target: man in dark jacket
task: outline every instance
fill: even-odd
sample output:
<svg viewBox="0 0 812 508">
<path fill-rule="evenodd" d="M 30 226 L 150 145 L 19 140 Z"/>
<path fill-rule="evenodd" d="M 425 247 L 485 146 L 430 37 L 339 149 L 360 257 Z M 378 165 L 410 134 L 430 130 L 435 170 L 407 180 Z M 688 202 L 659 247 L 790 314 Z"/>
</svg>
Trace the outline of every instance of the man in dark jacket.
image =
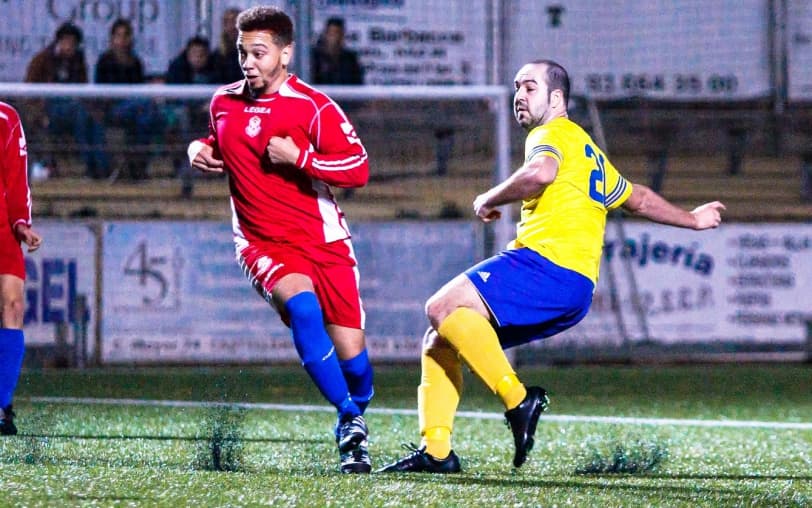
<svg viewBox="0 0 812 508">
<path fill-rule="evenodd" d="M 221 84 L 221 74 L 211 53 L 208 39 L 201 36 L 195 36 L 188 40 L 186 46 L 182 52 L 171 61 L 166 76 L 166 84 Z M 184 101 L 170 101 L 167 108 L 170 112 L 172 128 L 184 139 L 205 135 L 205 131 L 193 133 L 191 125 L 208 125 L 208 101 L 192 100 Z M 182 197 L 191 197 L 193 186 L 192 178 L 194 174 L 189 166 L 181 158 L 177 158 L 173 161 L 176 172 L 182 181 Z"/>
<path fill-rule="evenodd" d="M 80 147 L 79 151 L 86 165 L 86 175 L 92 178 L 102 178 L 108 176 L 109 166 L 108 157 L 103 148 L 105 141 L 104 129 L 100 119 L 95 117 L 77 98 L 48 98 L 44 103 L 45 115 L 43 121 L 54 135 L 67 131 L 71 132 L 76 142 Z M 58 28 L 53 42 L 33 57 L 27 69 L 25 81 L 37 83 L 88 83 L 87 65 L 81 45 L 83 36 L 81 29 L 67 21 Z"/>
<path fill-rule="evenodd" d="M 196 36 L 188 40 L 184 50 L 171 61 L 167 72 L 166 79 L 166 84 L 220 84 L 220 77 L 211 54 L 208 38 Z"/>
<path fill-rule="evenodd" d="M 311 54 L 311 81 L 316 84 L 337 84 L 362 85 L 364 80 L 363 70 L 359 63 L 357 53 L 344 47 L 345 26 L 342 18 L 332 17 L 326 23 L 325 28 Z"/>
<path fill-rule="evenodd" d="M 146 178 L 147 174 L 149 146 L 153 135 L 160 132 L 163 119 L 155 104 L 147 97 L 133 97 L 114 101 L 107 110 L 107 118 L 113 124 L 123 127 L 127 136 L 126 159 L 126 175 L 133 180 L 140 180 Z M 132 25 L 128 19 L 119 18 L 113 22 L 110 32 L 110 44 L 108 49 L 100 55 L 95 68 L 95 83 L 112 84 L 143 84 L 145 80 L 143 62 L 134 50 Z"/>
</svg>

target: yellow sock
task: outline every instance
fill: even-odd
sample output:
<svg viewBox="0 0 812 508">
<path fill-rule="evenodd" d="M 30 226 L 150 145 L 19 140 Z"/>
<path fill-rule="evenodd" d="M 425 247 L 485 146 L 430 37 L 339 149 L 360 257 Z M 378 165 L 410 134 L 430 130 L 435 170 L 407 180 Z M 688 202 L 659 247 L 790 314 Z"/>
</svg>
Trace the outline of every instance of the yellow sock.
<svg viewBox="0 0 812 508">
<path fill-rule="evenodd" d="M 426 452 L 435 458 L 440 459 L 444 459 L 448 457 L 451 451 L 451 430 L 446 427 L 433 427 L 426 430 L 422 439 L 422 443 L 426 448 Z"/>
<path fill-rule="evenodd" d="M 506 409 L 513 409 L 523 401 L 527 394 L 526 388 L 519 380 L 515 374 L 508 374 L 497 383 L 496 388 L 496 392 L 502 400 Z"/>
<path fill-rule="evenodd" d="M 430 347 L 425 347 L 421 356 L 421 383 L 418 389 L 418 404 L 419 426 L 422 438 L 422 445 L 426 445 L 426 451 L 435 458 L 442 459 L 447 457 L 451 450 L 451 437 L 454 417 L 461 395 L 463 383 L 461 362 L 456 352 L 446 343 L 437 341 Z"/>
<path fill-rule="evenodd" d="M 470 368 L 491 390 L 501 398 L 506 409 L 512 409 L 524 399 L 526 392 L 524 385 L 519 381 L 502 348 L 495 330 L 487 319 L 475 311 L 467 308 L 457 308 L 439 325 L 438 334 L 452 345 Z"/>
</svg>

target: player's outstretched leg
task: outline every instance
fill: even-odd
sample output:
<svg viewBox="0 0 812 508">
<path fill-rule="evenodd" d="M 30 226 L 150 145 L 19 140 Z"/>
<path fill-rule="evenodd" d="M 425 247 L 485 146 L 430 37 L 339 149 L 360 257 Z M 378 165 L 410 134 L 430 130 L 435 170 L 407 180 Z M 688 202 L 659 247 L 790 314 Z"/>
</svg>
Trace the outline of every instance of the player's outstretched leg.
<svg viewBox="0 0 812 508">
<path fill-rule="evenodd" d="M 526 397 L 518 406 L 505 412 L 505 418 L 514 438 L 515 450 L 513 465 L 517 468 L 522 466 L 526 460 L 528 452 L 534 447 L 534 436 L 539 418 L 542 412 L 548 408 L 549 400 L 545 390 L 539 387 L 528 387 Z"/>
<path fill-rule="evenodd" d="M 443 474 L 458 473 L 461 471 L 460 459 L 452 449 L 447 458 L 442 459 L 438 459 L 427 453 L 425 445 L 419 448 L 413 444 L 404 444 L 403 448 L 410 452 L 406 456 L 393 463 L 387 465 L 377 470 L 376 473 L 411 472 Z"/>
</svg>

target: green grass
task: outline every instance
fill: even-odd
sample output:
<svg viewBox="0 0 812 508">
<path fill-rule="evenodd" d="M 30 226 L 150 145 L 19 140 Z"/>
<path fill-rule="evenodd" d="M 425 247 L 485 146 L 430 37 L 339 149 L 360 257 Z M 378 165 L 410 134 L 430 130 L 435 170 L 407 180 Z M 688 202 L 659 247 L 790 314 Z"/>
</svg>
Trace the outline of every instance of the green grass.
<svg viewBox="0 0 812 508">
<path fill-rule="evenodd" d="M 454 448 L 463 459 L 463 474 L 450 476 L 410 475 L 343 476 L 337 472 L 337 454 L 332 438 L 333 415 L 328 411 L 303 411 L 46 403 L 30 399 L 46 396 L 301 404 L 325 404 L 299 366 L 260 368 L 154 368 L 75 371 L 25 371 L 15 400 L 20 436 L 0 439 L 0 487 L 5 505 L 22 506 L 582 506 L 806 506 L 812 504 L 812 430 L 802 429 L 638 424 L 542 420 L 536 435 L 537 446 L 521 470 L 511 469 L 512 439 L 502 420 L 492 418 L 460 417 L 456 419 Z M 812 368 L 808 365 L 705 365 L 669 367 L 520 368 L 522 380 L 547 387 L 552 396 L 551 416 L 566 415 L 812 423 Z M 375 467 L 402 456 L 401 443 L 419 442 L 416 415 L 370 412 L 367 419 L 372 433 L 370 447 Z M 414 367 L 379 366 L 376 372 L 376 398 L 372 408 L 415 409 L 419 371 Z M 500 402 L 469 374 L 460 410 L 501 414 Z M 219 445 L 220 468 L 211 463 L 212 443 Z"/>
</svg>

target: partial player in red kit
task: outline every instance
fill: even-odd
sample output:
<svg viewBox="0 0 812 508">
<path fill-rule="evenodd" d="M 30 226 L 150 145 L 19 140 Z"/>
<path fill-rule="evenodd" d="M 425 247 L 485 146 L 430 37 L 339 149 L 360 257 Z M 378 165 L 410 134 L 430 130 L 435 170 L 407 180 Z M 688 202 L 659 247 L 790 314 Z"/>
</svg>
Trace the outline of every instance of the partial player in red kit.
<svg viewBox="0 0 812 508">
<path fill-rule="evenodd" d="M 368 155 L 345 114 L 330 98 L 287 72 L 293 53 L 293 25 L 287 14 L 273 7 L 259 6 L 241 12 L 237 17 L 239 61 L 246 79 L 220 88 L 213 96 L 210 108 L 210 136 L 190 143 L 188 152 L 191 166 L 206 172 L 226 172 L 229 178 L 237 261 L 257 291 L 274 307 L 291 330 L 293 342 L 307 372 L 327 400 L 337 408 L 338 417 L 335 432 L 343 473 L 367 473 L 372 469 L 367 448 L 368 429 L 363 414 L 373 395 L 373 373 L 366 349 L 364 333 L 364 314 L 359 293 L 359 275 L 347 224 L 330 187 L 363 187 L 368 179 Z"/>
<path fill-rule="evenodd" d="M 12 408 L 12 400 L 21 369 L 24 352 L 24 339 L 23 330 L 25 265 L 20 243 L 25 242 L 29 252 L 38 249 L 42 242 L 40 235 L 31 228 L 31 198 L 27 178 L 27 144 L 18 112 L 8 104 L 0 101 L 0 435 L 13 435 L 17 433 Z"/>
</svg>

